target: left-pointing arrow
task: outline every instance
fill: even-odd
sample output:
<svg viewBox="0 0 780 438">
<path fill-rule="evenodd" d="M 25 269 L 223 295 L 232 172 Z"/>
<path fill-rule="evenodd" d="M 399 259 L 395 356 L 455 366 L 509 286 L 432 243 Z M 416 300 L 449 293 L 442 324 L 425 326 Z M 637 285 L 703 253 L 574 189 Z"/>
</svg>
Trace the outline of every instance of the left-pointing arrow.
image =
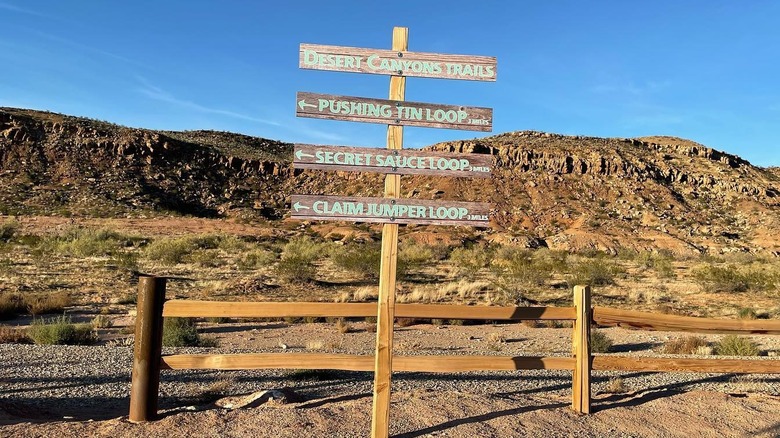
<svg viewBox="0 0 780 438">
<path fill-rule="evenodd" d="M 303 110 L 307 107 L 313 107 L 311 108 L 317 107 L 317 105 L 311 104 L 306 103 L 304 98 L 298 102 L 298 106 L 299 106 L 301 110 Z"/>
<path fill-rule="evenodd" d="M 310 209 L 310 208 L 301 204 L 299 203 L 301 202 L 296 202 L 293 206 L 293 207 L 297 213 L 300 209 Z"/>
<path fill-rule="evenodd" d="M 312 158 L 315 156 L 308 154 L 305 153 L 301 150 L 299 150 L 295 152 L 295 155 L 298 160 L 301 160 L 303 156 L 304 157 L 308 157 Z"/>
</svg>

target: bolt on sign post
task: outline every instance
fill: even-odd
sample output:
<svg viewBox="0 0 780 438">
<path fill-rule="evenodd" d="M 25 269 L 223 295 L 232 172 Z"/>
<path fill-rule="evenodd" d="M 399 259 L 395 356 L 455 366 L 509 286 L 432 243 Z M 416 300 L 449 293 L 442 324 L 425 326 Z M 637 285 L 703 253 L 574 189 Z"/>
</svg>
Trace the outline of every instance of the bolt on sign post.
<svg viewBox="0 0 780 438">
<path fill-rule="evenodd" d="M 493 111 L 489 108 L 410 102 L 405 100 L 406 76 L 495 82 L 497 71 L 496 59 L 492 57 L 408 52 L 408 28 L 394 27 L 391 50 L 300 44 L 299 67 L 307 69 L 390 75 L 389 99 L 381 99 L 298 92 L 296 98 L 296 116 L 302 117 L 382 124 L 388 124 L 386 149 L 307 145 L 295 145 L 293 165 L 297 168 L 309 169 L 372 172 L 385 174 L 384 198 L 361 198 L 329 196 L 293 195 L 291 199 L 292 217 L 300 219 L 351 221 L 383 223 L 377 318 L 377 336 L 375 356 L 372 425 L 372 437 L 388 437 L 389 418 L 398 241 L 398 224 L 419 224 L 488 226 L 490 206 L 486 203 L 400 199 L 400 175 L 430 175 L 485 178 L 490 176 L 492 156 L 403 150 L 403 126 L 415 126 L 492 132 Z"/>
</svg>

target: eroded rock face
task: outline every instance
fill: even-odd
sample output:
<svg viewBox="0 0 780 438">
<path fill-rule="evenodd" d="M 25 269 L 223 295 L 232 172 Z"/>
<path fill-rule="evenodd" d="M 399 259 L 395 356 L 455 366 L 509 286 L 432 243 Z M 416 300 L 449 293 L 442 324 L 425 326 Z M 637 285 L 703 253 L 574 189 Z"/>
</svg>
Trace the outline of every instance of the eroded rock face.
<svg viewBox="0 0 780 438">
<path fill-rule="evenodd" d="M 494 155 L 494 169 L 491 180 L 415 176 L 402 178 L 402 192 L 411 198 L 492 202 L 494 209 L 492 222 L 496 241 L 529 242 L 560 249 L 594 248 L 613 251 L 618 246 L 632 245 L 638 248 L 664 247 L 681 253 L 722 248 L 749 250 L 758 247 L 780 252 L 780 239 L 775 231 L 780 225 L 780 170 L 756 168 L 738 157 L 685 140 L 666 137 L 626 139 L 568 136 L 524 130 L 476 140 L 441 143 L 429 148 L 442 151 Z M 210 131 L 171 132 L 126 128 L 103 122 L 49 113 L 0 108 L 0 214 L 66 214 L 82 216 L 115 216 L 149 214 L 189 214 L 198 216 L 225 217 L 250 215 L 281 219 L 289 210 L 289 196 L 294 193 L 357 196 L 382 196 L 383 176 L 352 172 L 307 171 L 292 169 L 292 145 L 244 135 Z"/>
</svg>

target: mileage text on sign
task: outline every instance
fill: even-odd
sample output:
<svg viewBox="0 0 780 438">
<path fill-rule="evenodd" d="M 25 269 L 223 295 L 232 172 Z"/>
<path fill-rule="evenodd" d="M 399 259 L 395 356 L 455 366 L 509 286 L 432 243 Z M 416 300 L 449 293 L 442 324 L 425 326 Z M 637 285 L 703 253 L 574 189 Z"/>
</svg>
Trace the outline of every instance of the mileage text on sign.
<svg viewBox="0 0 780 438">
<path fill-rule="evenodd" d="M 411 199 L 372 198 L 362 197 L 357 198 L 349 197 L 301 195 L 291 195 L 292 219 L 303 219 L 390 223 L 452 225 L 489 226 L 490 205 L 486 203 L 447 201 L 434 201 Z"/>
<path fill-rule="evenodd" d="M 493 156 L 485 154 L 463 154 L 403 149 L 405 150 L 391 150 L 375 148 L 364 148 L 341 146 L 328 146 L 301 144 L 295 144 L 294 149 L 294 158 L 293 163 L 295 168 L 341 171 L 359 171 L 392 174 L 450 176 L 461 177 L 490 177 Z"/>
<path fill-rule="evenodd" d="M 296 116 L 303 117 L 395 125 L 417 126 L 480 131 L 492 131 L 492 108 L 473 107 L 365 98 L 349 96 L 339 96 L 302 92 L 298 92 L 296 100 Z"/>
</svg>

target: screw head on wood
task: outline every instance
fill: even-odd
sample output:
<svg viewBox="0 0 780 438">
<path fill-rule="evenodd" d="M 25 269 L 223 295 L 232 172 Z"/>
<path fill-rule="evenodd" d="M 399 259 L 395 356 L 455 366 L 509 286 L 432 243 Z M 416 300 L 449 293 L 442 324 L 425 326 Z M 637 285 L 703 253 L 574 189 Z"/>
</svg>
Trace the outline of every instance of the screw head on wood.
<svg viewBox="0 0 780 438">
<path fill-rule="evenodd" d="M 403 53 L 402 52 L 398 52 L 398 57 L 400 57 L 398 58 L 403 57 Z"/>
</svg>

